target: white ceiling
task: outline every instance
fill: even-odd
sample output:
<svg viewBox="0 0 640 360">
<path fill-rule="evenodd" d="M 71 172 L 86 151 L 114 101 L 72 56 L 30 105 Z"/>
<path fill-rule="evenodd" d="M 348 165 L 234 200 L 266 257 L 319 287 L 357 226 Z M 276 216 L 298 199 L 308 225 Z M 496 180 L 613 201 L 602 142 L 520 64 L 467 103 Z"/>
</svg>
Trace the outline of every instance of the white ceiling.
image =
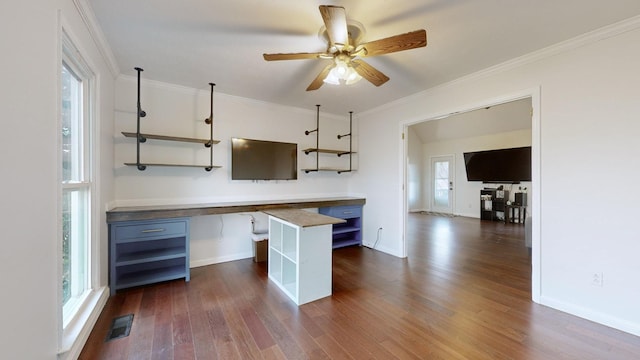
<svg viewBox="0 0 640 360">
<path fill-rule="evenodd" d="M 531 98 L 526 98 L 518 100 L 462 113 L 454 114 L 445 118 L 421 122 L 410 127 L 420 139 L 422 143 L 429 143 L 501 133 L 527 129 L 531 129 L 532 125 L 531 116 L 532 107 Z"/>
<path fill-rule="evenodd" d="M 89 0 L 117 60 L 121 73 L 135 76 L 134 66 L 144 67 L 143 78 L 208 90 L 208 82 L 215 82 L 217 92 L 314 110 L 316 104 L 322 104 L 322 111 L 342 115 L 351 110 L 358 113 L 577 36 L 602 27 L 640 14 L 640 1 L 636 0 L 393 0 L 344 1 L 273 0 Z M 323 23 L 317 6 L 324 4 L 345 6 L 347 17 L 364 24 L 366 31 L 363 41 L 370 41 L 423 28 L 427 30 L 428 47 L 368 58 L 367 62 L 390 77 L 390 81 L 378 88 L 364 80 L 352 86 L 333 86 L 325 84 L 318 90 L 307 93 L 306 88 L 326 64 L 326 60 L 300 60 L 269 62 L 263 60 L 262 53 L 301 52 L 323 52 L 327 47 L 317 35 Z"/>
</svg>

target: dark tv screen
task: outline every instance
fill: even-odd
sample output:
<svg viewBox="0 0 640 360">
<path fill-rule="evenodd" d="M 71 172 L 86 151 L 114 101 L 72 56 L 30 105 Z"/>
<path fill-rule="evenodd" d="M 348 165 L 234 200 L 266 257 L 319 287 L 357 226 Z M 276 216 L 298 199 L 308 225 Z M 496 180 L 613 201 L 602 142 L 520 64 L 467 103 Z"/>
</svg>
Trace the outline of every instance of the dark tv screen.
<svg viewBox="0 0 640 360">
<path fill-rule="evenodd" d="M 505 149 L 471 152 L 464 152 L 464 157 L 467 176 L 467 181 L 480 181 L 490 183 L 518 183 L 522 181 L 531 181 L 531 146 Z"/>
<path fill-rule="evenodd" d="M 293 180 L 297 179 L 297 144 L 291 143 L 258 140 L 238 138 L 232 138 L 232 180 Z"/>
</svg>

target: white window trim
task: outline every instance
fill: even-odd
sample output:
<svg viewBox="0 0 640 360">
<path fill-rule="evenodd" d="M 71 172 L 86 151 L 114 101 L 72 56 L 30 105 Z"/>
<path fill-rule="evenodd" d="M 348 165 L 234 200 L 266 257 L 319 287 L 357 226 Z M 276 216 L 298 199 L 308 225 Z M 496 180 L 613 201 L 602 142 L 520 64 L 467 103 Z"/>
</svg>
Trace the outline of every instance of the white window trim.
<svg viewBox="0 0 640 360">
<path fill-rule="evenodd" d="M 57 131 L 56 135 L 60 134 L 62 125 L 61 112 L 61 70 L 63 59 L 67 58 L 64 52 L 70 50 L 72 55 L 80 59 L 91 79 L 89 92 L 91 97 L 90 101 L 92 106 L 88 110 L 92 119 L 89 131 L 91 147 L 88 174 L 91 180 L 89 185 L 90 201 L 89 207 L 90 211 L 89 232 L 91 237 L 89 245 L 88 284 L 88 290 L 76 305 L 77 309 L 75 316 L 64 321 L 62 305 L 63 293 L 61 284 L 62 274 L 62 243 L 58 234 L 62 234 L 62 225 L 61 206 L 58 215 L 58 229 L 55 239 L 58 245 L 57 257 L 58 287 L 58 349 L 59 359 L 74 359 L 78 357 L 90 333 L 109 297 L 108 288 L 100 283 L 101 274 L 100 263 L 101 255 L 100 246 L 101 230 L 100 223 L 101 215 L 99 207 L 100 202 L 100 186 L 99 161 L 100 137 L 98 136 L 100 127 L 99 110 L 99 75 L 92 71 L 96 67 L 83 56 L 86 52 L 76 46 L 80 43 L 70 30 L 68 24 L 59 12 L 58 17 L 58 37 L 59 41 L 57 69 L 58 97 Z M 62 172 L 58 166 L 58 203 L 62 205 Z M 62 163 L 62 139 L 58 135 L 58 165 Z M 69 183 L 65 185 L 72 189 L 76 184 Z"/>
<path fill-rule="evenodd" d="M 91 255 L 95 236 L 93 232 L 94 224 L 92 206 L 94 193 L 92 184 L 94 180 L 92 168 L 94 161 L 92 147 L 93 138 L 94 106 L 93 84 L 95 77 L 78 54 L 70 53 L 73 46 L 68 38 L 63 37 L 63 63 L 60 67 L 65 67 L 79 77 L 82 82 L 81 94 L 82 92 L 81 117 L 80 122 L 75 125 L 80 125 L 81 133 L 74 132 L 74 137 L 80 137 L 72 143 L 80 143 L 81 149 L 76 159 L 71 161 L 79 163 L 80 180 L 61 182 L 62 193 L 78 191 L 81 195 L 81 201 L 89 213 L 85 226 L 86 232 L 89 236 L 84 254 L 80 255 L 74 252 L 71 263 L 71 273 L 75 273 L 78 268 L 85 268 L 87 277 L 79 281 L 75 277 L 71 287 L 71 297 L 63 306 L 63 328 L 66 328 L 86 299 L 89 292 L 93 287 L 91 281 L 92 270 L 90 265 L 93 263 Z M 72 236 L 72 248 L 78 248 L 77 240 L 81 240 L 76 236 Z M 76 224 L 80 223 L 84 216 L 77 218 L 73 217 L 72 223 Z M 71 215 L 78 215 L 76 212 Z"/>
</svg>

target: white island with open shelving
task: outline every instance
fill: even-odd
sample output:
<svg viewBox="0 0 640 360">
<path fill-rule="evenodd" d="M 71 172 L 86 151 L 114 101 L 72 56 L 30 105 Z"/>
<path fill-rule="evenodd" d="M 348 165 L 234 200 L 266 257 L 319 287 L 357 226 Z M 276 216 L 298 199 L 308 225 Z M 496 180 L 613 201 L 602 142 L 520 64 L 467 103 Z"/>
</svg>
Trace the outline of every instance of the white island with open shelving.
<svg viewBox="0 0 640 360">
<path fill-rule="evenodd" d="M 298 306 L 331 295 L 332 277 L 332 225 L 345 222 L 345 220 L 297 209 L 284 209 L 263 211 L 269 215 L 269 247 L 268 270 L 269 278 L 285 292 Z"/>
</svg>

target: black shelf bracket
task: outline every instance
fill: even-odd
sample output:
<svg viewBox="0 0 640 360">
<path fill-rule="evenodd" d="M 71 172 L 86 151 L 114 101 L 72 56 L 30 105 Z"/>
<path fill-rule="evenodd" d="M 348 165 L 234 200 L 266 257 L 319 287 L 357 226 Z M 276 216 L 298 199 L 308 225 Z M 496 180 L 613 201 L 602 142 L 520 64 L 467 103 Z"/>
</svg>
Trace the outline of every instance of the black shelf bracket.
<svg viewBox="0 0 640 360">
<path fill-rule="evenodd" d="M 317 104 L 316 106 L 317 108 L 316 127 L 314 130 L 309 130 L 305 131 L 305 135 L 310 135 L 310 134 L 315 132 L 316 134 L 316 138 L 318 141 L 319 127 L 319 109 L 321 105 Z M 318 147 L 318 142 L 316 142 L 316 147 Z"/>
<path fill-rule="evenodd" d="M 342 170 L 338 171 L 338 175 L 344 172 L 351 172 L 352 170 L 352 117 L 353 111 L 350 111 L 349 114 L 350 121 L 349 132 L 348 134 L 341 135 L 337 135 L 338 140 L 339 139 L 343 139 L 341 138 L 349 136 L 349 152 L 347 153 L 340 153 L 339 152 L 338 157 L 345 154 L 349 154 L 349 169 L 347 170 Z"/>
<path fill-rule="evenodd" d="M 137 115 L 136 146 L 137 146 L 136 153 L 136 165 L 139 171 L 144 171 L 146 168 L 146 166 L 140 163 L 140 143 L 146 142 L 146 138 L 141 135 L 140 128 L 140 118 L 146 116 L 146 112 L 141 109 L 141 101 L 140 99 L 141 95 L 140 84 L 141 72 L 145 70 L 139 67 L 134 68 L 137 72 Z"/>
<path fill-rule="evenodd" d="M 321 105 L 317 103 L 316 108 L 317 106 L 316 119 L 316 128 L 313 130 L 309 130 L 305 131 L 305 135 L 310 135 L 310 134 L 315 132 L 316 136 L 316 153 L 319 148 L 319 110 Z M 317 154 L 316 159 L 316 169 L 311 169 L 305 170 L 305 173 L 309 173 L 311 171 L 318 171 L 319 167 L 319 157 Z M 305 151 L 305 154 L 309 155 L 309 152 Z"/>
<path fill-rule="evenodd" d="M 206 120 L 205 118 L 205 123 L 210 126 L 210 133 L 209 142 L 205 144 L 205 147 L 208 147 L 210 151 L 210 166 L 204 168 L 207 172 L 211 171 L 213 168 L 213 111 L 213 99 L 215 83 L 208 83 L 211 87 L 210 98 L 210 115 Z"/>
</svg>

